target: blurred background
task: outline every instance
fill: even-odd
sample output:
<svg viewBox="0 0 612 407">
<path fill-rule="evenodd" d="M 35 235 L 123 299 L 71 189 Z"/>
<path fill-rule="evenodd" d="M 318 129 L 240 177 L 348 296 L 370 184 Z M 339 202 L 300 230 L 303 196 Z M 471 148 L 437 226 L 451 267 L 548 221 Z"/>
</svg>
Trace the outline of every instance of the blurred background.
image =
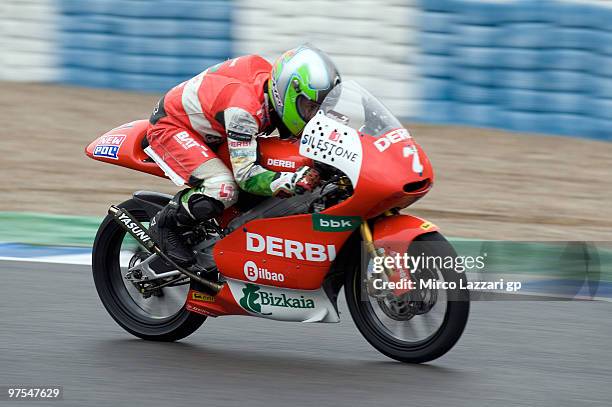
<svg viewBox="0 0 612 407">
<path fill-rule="evenodd" d="M 83 150 L 92 141 L 117 125 L 148 117 L 163 92 L 216 63 L 241 54 L 259 53 L 271 61 L 284 51 L 308 40 L 331 55 L 346 79 L 356 79 L 398 115 L 431 159 L 436 175 L 434 189 L 407 211 L 437 224 L 456 246 L 467 239 L 545 241 L 609 241 L 612 228 L 612 182 L 612 1 L 561 0 L 0 0 L 0 275 L 0 384 L 65 385 L 66 406 L 175 405 L 177 399 L 201 404 L 238 405 L 234 399 L 248 400 L 248 406 L 299 405 L 400 405 L 410 401 L 419 405 L 520 406 L 609 406 L 612 365 L 608 302 L 474 302 L 468 327 L 460 342 L 448 355 L 428 366 L 400 366 L 379 355 L 362 339 L 343 308 L 343 322 L 335 326 L 291 325 L 259 320 L 209 319 L 201 332 L 180 343 L 162 345 L 133 340 L 104 313 L 91 280 L 91 243 L 109 205 L 127 200 L 136 189 L 176 193 L 171 181 L 87 159 Z M 609 265 L 599 273 L 599 295 L 612 299 L 612 270 Z M 534 262 L 521 246 L 506 257 Z M 537 261 L 555 268 L 546 252 Z"/>
<path fill-rule="evenodd" d="M 2 193 L 34 194 L 41 199 L 7 200 L 1 203 L 0 242 L 14 224 L 24 225 L 21 212 L 104 216 L 109 203 L 121 202 L 138 188 L 174 192 L 174 186 L 165 180 L 87 160 L 82 148 L 104 132 L 125 122 L 148 117 L 160 94 L 212 65 L 238 55 L 257 53 L 272 61 L 283 51 L 308 41 L 332 55 L 345 79 L 356 79 L 401 118 L 431 158 L 436 172 L 436 187 L 410 210 L 435 222 L 452 236 L 509 239 L 608 239 L 612 225 L 610 159 L 612 152 L 612 31 L 612 1 L 569 0 L 265 0 L 1 0 L 0 7 L 0 109 L 5 117 L 0 143 L 4 156 L 0 163 Z M 28 224 L 41 225 L 41 217 L 27 218 Z"/>
<path fill-rule="evenodd" d="M 345 76 L 356 79 L 378 96 L 398 115 L 405 119 L 437 123 L 456 123 L 513 130 L 611 139 L 612 105 L 612 6 L 608 0 L 309 0 L 297 2 L 282 0 L 252 1 L 244 0 L 3 0 L 0 5 L 0 18 L 2 25 L 0 79 L 15 81 L 47 81 L 95 87 L 161 92 L 222 60 L 246 53 L 258 53 L 271 60 L 285 50 L 308 40 L 331 54 Z"/>
</svg>

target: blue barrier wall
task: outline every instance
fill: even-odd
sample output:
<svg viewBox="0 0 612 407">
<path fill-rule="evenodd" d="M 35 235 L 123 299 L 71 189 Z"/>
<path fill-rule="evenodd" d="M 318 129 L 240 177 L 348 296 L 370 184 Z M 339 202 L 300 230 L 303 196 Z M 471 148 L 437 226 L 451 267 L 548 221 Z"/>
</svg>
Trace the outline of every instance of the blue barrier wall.
<svg viewBox="0 0 612 407">
<path fill-rule="evenodd" d="M 58 77 L 58 61 L 56 49 L 57 40 L 56 36 L 57 28 L 57 8 L 54 0 L 0 0 L 0 80 L 17 81 L 56 81 Z"/>
<path fill-rule="evenodd" d="M 232 56 L 231 24 L 232 2 L 223 0 L 59 0 L 59 50 L 61 58 L 61 81 L 79 85 L 139 90 L 164 91 L 193 76 L 206 68 Z"/>
<path fill-rule="evenodd" d="M 422 106 L 418 119 L 434 122 L 458 123 L 523 131 L 575 135 L 607 139 L 612 139 L 612 19 L 612 8 L 606 5 L 550 0 L 480 1 L 468 0 L 422 0 L 423 16 L 421 21 L 419 42 L 423 55 L 420 70 L 422 77 Z"/>
<path fill-rule="evenodd" d="M 356 78 L 392 107 L 393 111 L 404 119 L 440 123 L 454 123 L 532 132 L 563 134 L 612 140 L 612 1 L 593 0 L 383 0 L 368 2 L 360 0 L 188 0 L 2 0 L 0 19 L 4 28 L 4 41 L 0 41 L 0 78 L 11 80 L 50 80 L 79 85 L 162 92 L 200 72 L 205 68 L 240 53 L 257 52 L 271 59 L 283 50 L 310 40 L 330 53 L 347 78 Z M 297 2 L 300 6 L 300 14 L 293 10 Z"/>
</svg>

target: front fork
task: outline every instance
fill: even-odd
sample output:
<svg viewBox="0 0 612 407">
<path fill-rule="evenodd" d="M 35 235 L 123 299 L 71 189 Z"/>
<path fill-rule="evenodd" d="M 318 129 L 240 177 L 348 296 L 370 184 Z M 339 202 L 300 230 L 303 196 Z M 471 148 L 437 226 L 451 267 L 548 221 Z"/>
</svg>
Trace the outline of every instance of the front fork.
<svg viewBox="0 0 612 407">
<path fill-rule="evenodd" d="M 389 267 L 384 260 L 385 260 L 385 252 L 384 248 L 376 248 L 374 242 L 372 232 L 368 223 L 365 221 L 360 224 L 360 232 L 365 246 L 373 261 L 380 259 L 379 261 L 383 269 L 381 276 L 383 282 L 394 282 L 399 281 L 399 275 L 393 266 Z M 384 297 L 388 295 L 389 290 L 385 290 L 374 287 L 374 281 L 378 279 L 376 275 L 374 275 L 379 273 L 372 273 L 366 277 L 366 285 L 368 294 L 373 297 Z M 401 294 L 406 290 L 393 290 L 394 294 L 399 295 Z M 394 216 L 392 212 L 389 211 L 385 212 L 385 216 Z"/>
</svg>

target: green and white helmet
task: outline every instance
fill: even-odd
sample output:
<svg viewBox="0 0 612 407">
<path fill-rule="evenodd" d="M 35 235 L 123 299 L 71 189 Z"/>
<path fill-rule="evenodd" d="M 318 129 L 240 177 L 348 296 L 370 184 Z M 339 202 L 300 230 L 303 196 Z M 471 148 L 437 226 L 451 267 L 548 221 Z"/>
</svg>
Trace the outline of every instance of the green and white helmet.
<svg viewBox="0 0 612 407">
<path fill-rule="evenodd" d="M 306 44 L 288 51 L 281 55 L 275 62 L 272 69 L 270 83 L 268 87 L 269 98 L 275 110 L 287 128 L 295 135 L 299 135 L 309 120 L 315 115 L 324 99 L 334 86 L 342 81 L 336 67 L 327 54 L 310 44 Z"/>
</svg>

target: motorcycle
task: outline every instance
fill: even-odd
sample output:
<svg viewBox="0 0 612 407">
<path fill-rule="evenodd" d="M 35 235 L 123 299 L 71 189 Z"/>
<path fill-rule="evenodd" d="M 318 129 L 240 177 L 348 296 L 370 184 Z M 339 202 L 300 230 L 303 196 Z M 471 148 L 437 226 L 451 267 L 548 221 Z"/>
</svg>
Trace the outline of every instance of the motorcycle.
<svg viewBox="0 0 612 407">
<path fill-rule="evenodd" d="M 399 212 L 424 196 L 433 186 L 434 174 L 428 156 L 386 107 L 356 82 L 346 81 L 332 90 L 298 139 L 288 140 L 265 138 L 259 140 L 260 162 L 273 171 L 292 171 L 306 164 L 318 168 L 323 182 L 314 191 L 288 198 L 258 197 L 241 192 L 238 203 L 227 210 L 218 218 L 205 221 L 183 236 L 197 254 L 197 264 L 187 269 L 175 265 L 148 236 L 147 224 L 172 196 L 140 190 L 124 203 L 111 206 L 96 235 L 93 248 L 92 267 L 96 289 L 105 308 L 119 325 L 136 337 L 157 341 L 176 341 L 193 333 L 210 317 L 241 315 L 285 321 L 339 323 L 338 296 L 343 286 L 350 315 L 364 338 L 384 355 L 403 362 L 418 363 L 434 360 L 449 351 L 459 339 L 469 318 L 469 292 L 458 288 L 466 285 L 465 275 L 438 264 L 403 269 L 383 262 L 385 257 L 401 255 L 455 257 L 457 253 L 432 222 Z M 148 146 L 146 135 L 148 121 L 140 120 L 117 127 L 90 143 L 85 154 L 94 159 L 181 182 Z M 392 282 L 427 279 L 455 283 L 437 286 L 393 288 Z M 215 152 L 229 166 L 229 154 L 224 143 Z"/>
</svg>

